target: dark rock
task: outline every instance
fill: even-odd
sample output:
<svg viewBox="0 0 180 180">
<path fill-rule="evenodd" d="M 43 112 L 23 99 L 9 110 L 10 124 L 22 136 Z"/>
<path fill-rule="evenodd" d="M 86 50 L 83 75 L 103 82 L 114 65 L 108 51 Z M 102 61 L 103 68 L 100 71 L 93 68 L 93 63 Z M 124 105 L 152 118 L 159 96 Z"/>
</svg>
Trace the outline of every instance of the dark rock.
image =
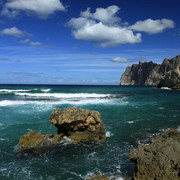
<svg viewBox="0 0 180 180">
<path fill-rule="evenodd" d="M 160 65 L 156 64 L 151 61 L 152 62 L 139 62 L 139 64 L 134 64 L 130 67 L 128 66 L 125 71 L 121 77 L 121 85 L 132 85 L 151 86 L 164 87 L 168 87 L 174 89 L 179 89 L 180 85 L 180 55 L 170 59 L 164 59 L 163 63 Z"/>
<path fill-rule="evenodd" d="M 160 65 L 156 64 L 151 61 L 152 62 L 143 62 L 145 63 L 139 62 L 139 64 L 133 64 L 132 66 L 128 66 L 126 69 L 126 70 L 121 77 L 121 85 L 154 85 L 160 82 L 161 76 L 159 76 L 159 73 L 156 73 L 159 71 Z"/>
<path fill-rule="evenodd" d="M 69 138 L 76 142 L 87 141 L 104 141 L 106 140 L 105 129 L 103 122 L 102 124 L 100 113 L 97 111 L 93 111 L 82 109 L 81 109 L 74 107 L 69 107 L 71 108 L 66 108 L 61 110 L 55 109 L 51 114 L 49 121 L 53 124 L 58 128 L 57 134 L 61 134 L 61 135 Z"/>
<path fill-rule="evenodd" d="M 138 148 L 131 151 L 129 157 L 131 161 L 136 163 L 136 170 L 133 176 L 133 179 L 138 180 L 170 180 L 180 180 L 180 132 L 176 130 L 169 130 L 164 132 L 163 132 L 152 139 L 152 143 L 150 145 L 138 146 Z"/>
</svg>

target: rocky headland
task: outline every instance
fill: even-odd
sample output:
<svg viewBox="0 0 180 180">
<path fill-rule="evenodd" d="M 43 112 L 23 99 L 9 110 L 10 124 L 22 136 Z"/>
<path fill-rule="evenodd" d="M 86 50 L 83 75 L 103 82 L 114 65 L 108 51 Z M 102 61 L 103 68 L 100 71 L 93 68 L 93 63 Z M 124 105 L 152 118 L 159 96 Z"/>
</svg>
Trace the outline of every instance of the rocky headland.
<svg viewBox="0 0 180 180">
<path fill-rule="evenodd" d="M 147 86 L 157 86 L 158 88 L 165 87 L 171 88 L 174 89 L 179 89 L 180 87 L 180 55 L 177 56 L 171 59 L 164 59 L 163 63 L 161 65 L 151 62 L 153 61 L 141 63 L 143 62 L 139 62 L 139 64 L 133 64 L 132 66 L 128 66 L 123 74 L 122 73 L 121 80 L 121 85 L 128 85 Z"/>
<path fill-rule="evenodd" d="M 158 135 L 153 138 L 151 144 L 149 145 L 138 146 L 138 148 L 131 151 L 129 157 L 132 162 L 135 162 L 136 166 L 135 172 L 132 179 L 137 180 L 180 180 L 180 132 L 176 130 L 167 130 Z"/>
<path fill-rule="evenodd" d="M 18 148 L 18 152 L 29 152 L 37 154 L 43 152 L 47 151 L 48 149 L 53 148 L 61 142 L 66 141 L 68 137 L 71 141 L 75 143 L 84 142 L 94 141 L 99 142 L 104 142 L 106 139 L 105 128 L 103 122 L 101 121 L 101 117 L 99 112 L 97 111 L 92 111 L 84 109 L 82 109 L 74 107 L 68 107 L 70 108 L 60 109 L 62 110 L 56 109 L 51 113 L 51 117 L 49 118 L 49 122 L 57 127 L 57 133 L 56 135 L 50 134 L 42 135 L 40 134 L 36 131 L 35 130 L 28 133 L 20 137 Z"/>
</svg>

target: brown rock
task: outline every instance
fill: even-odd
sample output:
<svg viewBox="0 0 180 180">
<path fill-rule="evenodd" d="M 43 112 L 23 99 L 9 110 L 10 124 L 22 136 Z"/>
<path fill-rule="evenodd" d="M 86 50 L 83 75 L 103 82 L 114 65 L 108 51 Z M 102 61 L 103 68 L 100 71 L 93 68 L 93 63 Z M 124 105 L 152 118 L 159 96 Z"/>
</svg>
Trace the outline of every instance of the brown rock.
<svg viewBox="0 0 180 180">
<path fill-rule="evenodd" d="M 53 124 L 58 128 L 58 132 L 57 133 L 69 138 L 75 141 L 75 142 L 88 141 L 104 141 L 106 140 L 104 123 L 102 123 L 100 113 L 97 111 L 92 111 L 84 109 L 82 109 L 74 107 L 69 107 L 71 108 L 60 109 L 62 110 L 56 109 L 51 113 L 51 116 L 49 120 L 51 124 Z"/>
<path fill-rule="evenodd" d="M 105 175 L 102 175 L 98 173 L 97 174 L 93 174 L 93 175 L 87 178 L 87 180 L 109 180 L 111 179 L 107 177 L 107 175 L 103 174 Z"/>
<path fill-rule="evenodd" d="M 52 134 L 44 135 L 39 134 L 38 132 L 34 130 L 34 131 L 29 132 L 29 133 L 22 136 L 21 137 L 19 141 L 18 150 L 18 151 L 22 152 L 24 151 L 37 153 L 41 151 L 39 150 L 43 148 L 41 147 L 48 147 L 51 143 L 50 138 L 54 137 L 53 136 Z"/>
<path fill-rule="evenodd" d="M 150 145 L 138 146 L 138 148 L 131 151 L 129 156 L 130 160 L 136 163 L 136 171 L 133 176 L 134 180 L 166 180 L 180 180 L 180 132 L 176 130 L 168 130 L 155 137 L 152 139 L 152 143 Z"/>
</svg>

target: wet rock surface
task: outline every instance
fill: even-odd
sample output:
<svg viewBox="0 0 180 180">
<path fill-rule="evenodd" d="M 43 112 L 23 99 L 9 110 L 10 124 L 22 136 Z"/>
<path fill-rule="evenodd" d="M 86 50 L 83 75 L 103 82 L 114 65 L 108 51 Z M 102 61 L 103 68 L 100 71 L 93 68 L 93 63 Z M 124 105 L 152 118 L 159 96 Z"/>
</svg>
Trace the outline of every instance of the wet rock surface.
<svg viewBox="0 0 180 180">
<path fill-rule="evenodd" d="M 56 126 L 58 130 L 56 135 L 50 134 L 43 135 L 34 130 L 22 136 L 21 137 L 19 141 L 18 148 L 18 152 L 28 152 L 37 154 L 43 152 L 44 152 L 58 145 L 59 143 L 70 139 L 73 143 L 88 142 L 92 141 L 103 142 L 106 140 L 105 128 L 103 122 L 101 121 L 101 117 L 99 112 L 97 111 L 92 111 L 84 109 L 80 109 L 75 107 L 69 107 L 71 108 L 60 109 L 62 110 L 56 109 L 52 111 L 51 116 L 49 120 L 50 123 L 55 125 Z"/>
<path fill-rule="evenodd" d="M 130 160 L 136 164 L 136 169 L 132 179 L 137 180 L 180 180 L 180 132 L 176 130 L 169 130 L 163 132 L 152 139 L 152 143 L 149 145 L 138 146 L 138 148 L 131 151 L 129 156 Z"/>
<path fill-rule="evenodd" d="M 75 141 L 75 142 L 88 141 L 104 141 L 106 140 L 105 129 L 103 122 L 102 124 L 100 113 L 97 111 L 93 111 L 82 109 L 81 109 L 74 107 L 69 107 L 71 108 L 66 108 L 61 110 L 57 109 L 54 110 L 51 114 L 49 121 L 53 124 L 58 128 L 57 133 L 58 134 L 62 134 L 62 136 L 65 136 Z"/>
</svg>

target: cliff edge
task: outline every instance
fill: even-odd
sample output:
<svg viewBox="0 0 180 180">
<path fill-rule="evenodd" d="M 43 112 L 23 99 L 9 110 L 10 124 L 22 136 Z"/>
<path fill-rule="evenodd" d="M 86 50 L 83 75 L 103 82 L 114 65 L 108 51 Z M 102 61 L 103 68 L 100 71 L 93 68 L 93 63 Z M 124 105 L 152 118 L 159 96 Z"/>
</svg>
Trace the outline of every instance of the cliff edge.
<svg viewBox="0 0 180 180">
<path fill-rule="evenodd" d="M 171 59 L 164 59 L 163 63 L 161 65 L 151 62 L 153 61 L 141 63 L 143 62 L 139 62 L 139 64 L 133 64 L 132 66 L 128 66 L 123 74 L 122 73 L 121 80 L 121 85 L 132 85 L 149 86 L 166 87 L 172 88 L 175 89 L 179 89 L 180 87 L 180 55 L 177 56 Z"/>
</svg>

